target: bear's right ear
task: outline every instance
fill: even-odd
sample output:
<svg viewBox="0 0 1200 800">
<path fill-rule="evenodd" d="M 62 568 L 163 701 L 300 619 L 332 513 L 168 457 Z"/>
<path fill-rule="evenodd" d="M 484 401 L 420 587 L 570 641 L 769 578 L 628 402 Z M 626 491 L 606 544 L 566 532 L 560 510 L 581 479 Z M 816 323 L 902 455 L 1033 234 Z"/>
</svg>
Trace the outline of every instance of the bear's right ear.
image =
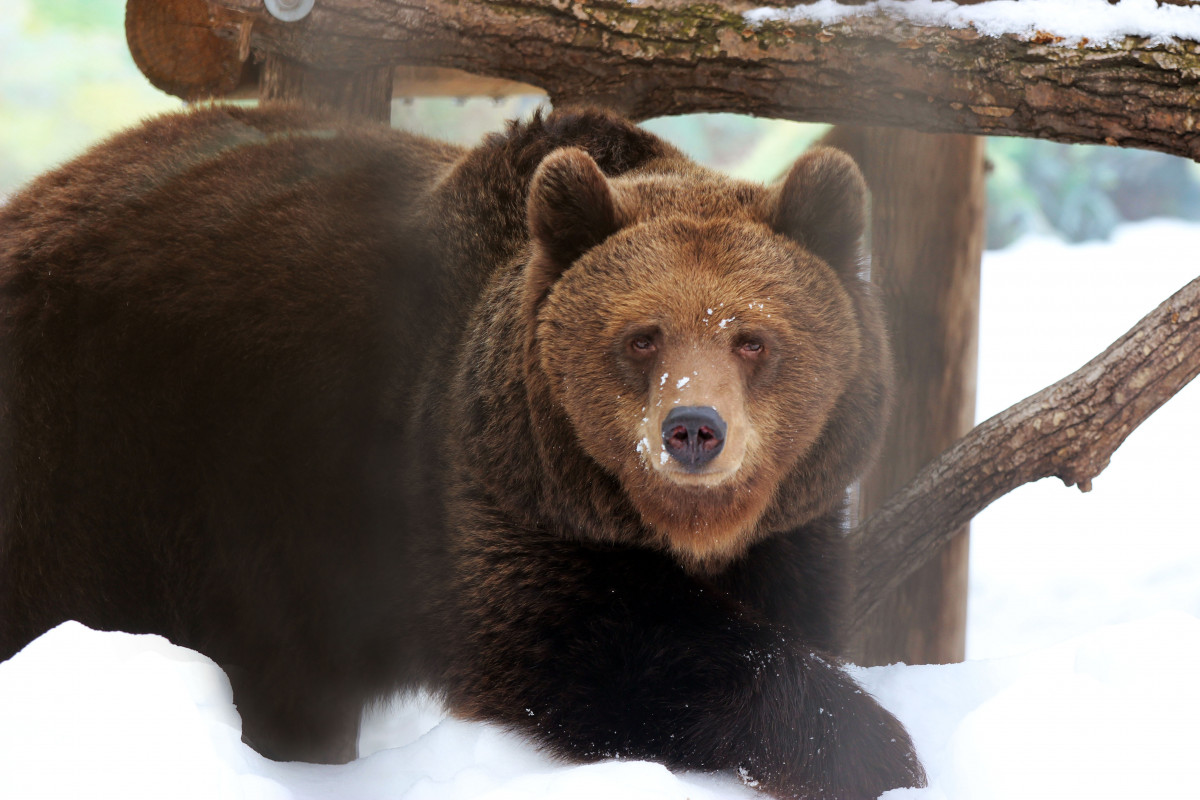
<svg viewBox="0 0 1200 800">
<path fill-rule="evenodd" d="M 619 226 L 613 194 L 608 181 L 592 158 L 583 149 L 568 147 L 553 151 L 542 162 L 533 177 L 528 199 L 527 212 L 529 231 L 535 250 L 527 281 L 527 291 L 532 295 L 531 300 L 537 305 L 561 274 L 580 256 L 615 232 Z"/>
<path fill-rule="evenodd" d="M 840 150 L 824 147 L 808 151 L 797 160 L 781 183 L 771 193 L 772 207 L 768 211 L 769 223 L 777 231 L 793 239 L 824 260 L 845 278 L 854 276 L 858 272 L 860 241 L 864 233 L 866 208 L 866 185 L 861 172 L 852 158 Z"/>
</svg>

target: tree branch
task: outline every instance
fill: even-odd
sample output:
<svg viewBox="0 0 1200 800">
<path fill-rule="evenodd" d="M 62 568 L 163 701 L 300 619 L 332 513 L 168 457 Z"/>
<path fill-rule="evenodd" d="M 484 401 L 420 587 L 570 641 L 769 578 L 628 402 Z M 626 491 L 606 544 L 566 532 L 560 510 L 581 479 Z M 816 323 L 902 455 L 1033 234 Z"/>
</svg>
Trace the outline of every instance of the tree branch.
<svg viewBox="0 0 1200 800">
<path fill-rule="evenodd" d="M 232 39 L 251 21 L 253 50 L 328 69 L 353 70 L 397 63 L 449 67 L 543 86 L 555 102 L 600 102 L 637 118 L 702 111 L 729 111 L 796 120 L 895 126 L 931 132 L 1032 136 L 1066 142 L 1089 142 L 1148 148 L 1200 160 L 1200 111 L 1195 104 L 1200 81 L 1200 43 L 1181 41 L 1154 44 L 1134 36 L 1112 46 L 1070 45 L 1047 34 L 984 36 L 973 29 L 928 27 L 888 18 L 873 4 L 848 3 L 858 15 L 828 26 L 794 17 L 752 24 L 743 14 L 762 0 L 700 3 L 684 0 L 464 0 L 320 0 L 308 19 L 286 24 L 267 15 L 260 0 L 208 0 L 215 32 Z"/>
<path fill-rule="evenodd" d="M 1075 373 L 984 422 L 928 466 L 851 534 L 857 564 L 857 587 L 847 621 L 856 630 L 868 613 L 975 515 L 997 499 L 1025 483 L 1053 476 L 1089 492 L 1092 480 L 1108 465 L 1111 455 L 1138 425 L 1200 372 L 1200 281 L 1198 277 L 1154 310 L 1106 350 Z"/>
</svg>

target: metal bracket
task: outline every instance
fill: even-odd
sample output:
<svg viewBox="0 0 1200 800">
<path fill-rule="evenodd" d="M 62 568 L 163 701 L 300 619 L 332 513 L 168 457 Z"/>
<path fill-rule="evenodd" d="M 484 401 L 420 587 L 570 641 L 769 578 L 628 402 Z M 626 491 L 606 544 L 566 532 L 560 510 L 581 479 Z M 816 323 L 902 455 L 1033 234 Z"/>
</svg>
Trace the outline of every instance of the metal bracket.
<svg viewBox="0 0 1200 800">
<path fill-rule="evenodd" d="M 263 0 L 269 13 L 275 18 L 285 22 L 294 22 L 302 19 L 310 13 L 316 0 Z"/>
</svg>

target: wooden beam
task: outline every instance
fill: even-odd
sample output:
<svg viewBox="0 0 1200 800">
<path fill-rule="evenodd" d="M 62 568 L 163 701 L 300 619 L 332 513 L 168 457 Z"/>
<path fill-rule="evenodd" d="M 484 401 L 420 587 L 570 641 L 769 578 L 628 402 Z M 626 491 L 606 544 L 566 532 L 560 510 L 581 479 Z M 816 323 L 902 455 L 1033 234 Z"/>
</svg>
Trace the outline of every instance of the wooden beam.
<svg viewBox="0 0 1200 800">
<path fill-rule="evenodd" d="M 795 120 L 894 126 L 929 132 L 1029 136 L 1065 142 L 1085 142 L 1147 148 L 1200 160 L 1200 42 L 1180 40 L 1154 41 L 1132 36 L 1111 44 L 1069 43 L 1047 34 L 984 36 L 974 29 L 920 25 L 890 17 L 876 4 L 846 1 L 852 16 L 828 26 L 797 16 L 757 22 L 745 15 L 763 1 L 621 0 L 320 0 L 307 18 L 287 23 L 268 15 L 261 0 L 128 0 L 129 12 L 153 10 L 166 37 L 131 32 L 130 45 L 154 84 L 189 99 L 229 94 L 250 51 L 333 72 L 356 72 L 400 65 L 450 68 L 545 88 L 554 103 L 588 102 L 606 105 L 638 118 L 703 111 L 728 111 Z"/>
<path fill-rule="evenodd" d="M 918 25 L 889 17 L 875 5 L 847 4 L 860 14 L 827 26 L 800 17 L 755 23 L 743 14 L 761 2 L 700 3 L 684 0 L 486 0 L 320 0 L 307 19 L 287 24 L 267 16 L 259 0 L 209 0 L 216 34 L 236 39 L 248 20 L 253 22 L 252 49 L 323 68 L 353 70 L 390 64 L 450 67 L 544 87 L 555 103 L 586 101 L 606 105 L 638 118 L 702 111 L 727 111 L 798 120 L 902 127 L 930 132 L 1031 136 L 1065 142 L 1092 142 L 1153 149 L 1200 159 L 1200 42 L 1174 40 L 1158 43 L 1132 36 L 1115 43 L 1074 45 L 1042 34 L 985 36 L 975 30 Z"/>
</svg>

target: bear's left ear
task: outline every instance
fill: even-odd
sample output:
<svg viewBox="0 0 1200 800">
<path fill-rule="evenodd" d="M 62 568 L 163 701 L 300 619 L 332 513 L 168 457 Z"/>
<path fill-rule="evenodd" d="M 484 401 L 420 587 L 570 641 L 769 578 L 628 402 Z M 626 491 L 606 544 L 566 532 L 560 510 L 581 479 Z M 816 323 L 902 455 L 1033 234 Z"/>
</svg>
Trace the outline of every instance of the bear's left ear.
<svg viewBox="0 0 1200 800">
<path fill-rule="evenodd" d="M 768 221 L 775 230 L 791 238 L 824 260 L 846 279 L 857 274 L 860 244 L 865 224 L 866 185 L 858 166 L 847 154 L 832 148 L 815 148 L 800 157 L 772 193 Z"/>
<path fill-rule="evenodd" d="M 542 161 L 532 180 L 527 203 L 528 227 L 535 251 L 527 288 L 536 304 L 561 274 L 580 256 L 615 232 L 619 226 L 614 198 L 608 181 L 592 158 L 582 148 L 566 147 L 553 151 Z"/>
</svg>

